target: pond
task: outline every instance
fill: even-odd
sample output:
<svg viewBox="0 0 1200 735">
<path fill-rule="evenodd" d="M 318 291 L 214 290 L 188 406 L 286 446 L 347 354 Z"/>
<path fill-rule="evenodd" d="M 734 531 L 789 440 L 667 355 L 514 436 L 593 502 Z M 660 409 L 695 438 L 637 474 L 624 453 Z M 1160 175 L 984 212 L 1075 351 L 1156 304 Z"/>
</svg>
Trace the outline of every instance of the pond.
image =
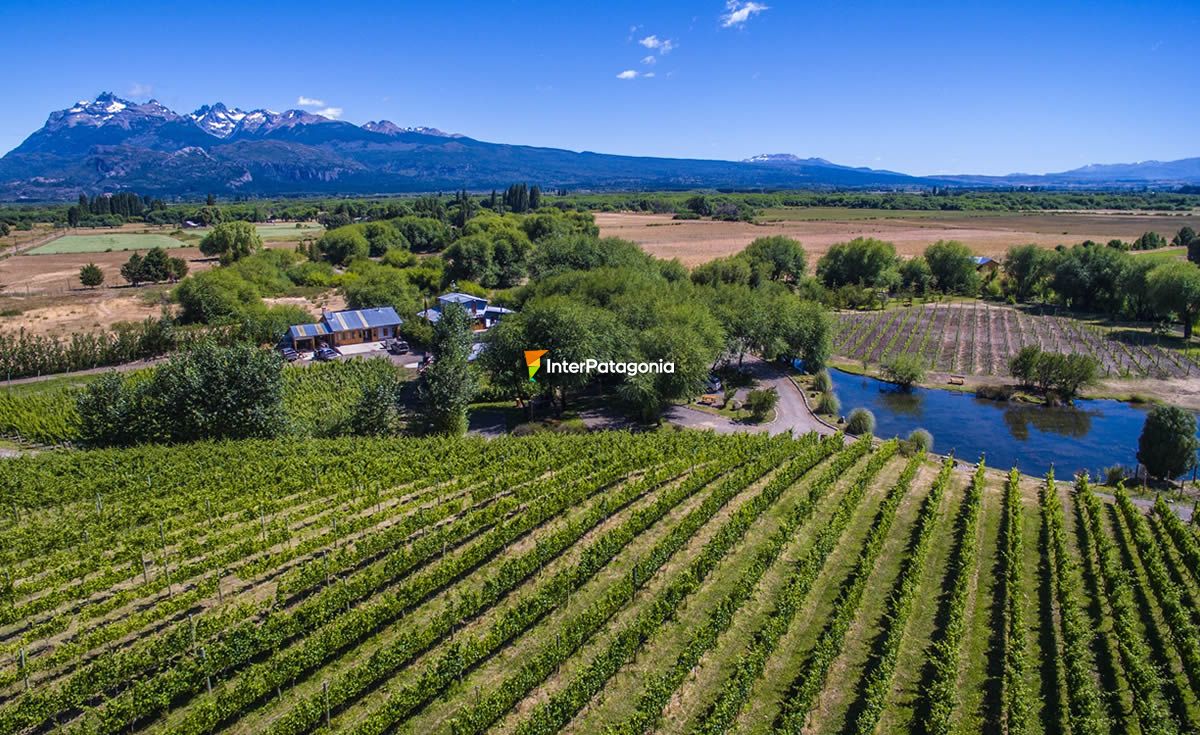
<svg viewBox="0 0 1200 735">
<path fill-rule="evenodd" d="M 906 436 L 915 428 L 924 428 L 934 436 L 934 451 L 940 454 L 954 453 L 957 458 L 973 462 L 983 453 L 989 466 L 999 468 L 1017 467 L 1024 473 L 1042 476 L 1052 464 L 1060 478 L 1069 478 L 1076 470 L 1085 469 L 1095 476 L 1105 467 L 1117 465 L 1135 468 L 1137 445 L 1149 408 L 1112 400 L 1077 400 L 1073 406 L 1055 407 L 978 399 L 971 394 L 946 390 L 915 388 L 906 392 L 887 382 L 831 369 L 835 392 L 840 400 L 844 416 L 857 407 L 867 408 L 877 417 L 876 435 L 881 437 Z"/>
</svg>

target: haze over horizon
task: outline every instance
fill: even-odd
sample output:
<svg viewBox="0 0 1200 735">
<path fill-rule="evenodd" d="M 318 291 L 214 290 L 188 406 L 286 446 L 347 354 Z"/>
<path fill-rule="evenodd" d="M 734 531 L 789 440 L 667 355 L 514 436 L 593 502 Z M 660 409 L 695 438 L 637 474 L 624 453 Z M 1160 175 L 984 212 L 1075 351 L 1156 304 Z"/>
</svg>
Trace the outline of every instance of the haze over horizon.
<svg viewBox="0 0 1200 735">
<path fill-rule="evenodd" d="M 437 6 L 365 4 L 334 18 L 310 0 L 249 8 L 220 1 L 207 7 L 201 23 L 192 9 L 109 3 L 9 5 L 0 8 L 10 59 L 28 59 L 37 72 L 9 77 L 10 106 L 0 121 L 0 150 L 9 151 L 45 123 L 47 114 L 105 90 L 136 100 L 154 98 L 182 114 L 218 101 L 241 108 L 304 109 L 356 123 L 387 118 L 402 126 L 426 125 L 488 141 L 632 155 L 738 160 L 762 153 L 790 153 L 918 175 L 1044 173 L 1091 164 L 1180 159 L 1199 155 L 1195 133 L 1200 115 L 1200 70 L 1180 42 L 1200 31 L 1200 4 L 1182 2 L 1009 4 L 997 9 L 938 3 L 909 8 L 878 2 L 789 4 L 741 0 L 644 4 L 622 2 L 576 7 L 534 2 L 504 8 L 468 3 L 449 14 Z"/>
</svg>

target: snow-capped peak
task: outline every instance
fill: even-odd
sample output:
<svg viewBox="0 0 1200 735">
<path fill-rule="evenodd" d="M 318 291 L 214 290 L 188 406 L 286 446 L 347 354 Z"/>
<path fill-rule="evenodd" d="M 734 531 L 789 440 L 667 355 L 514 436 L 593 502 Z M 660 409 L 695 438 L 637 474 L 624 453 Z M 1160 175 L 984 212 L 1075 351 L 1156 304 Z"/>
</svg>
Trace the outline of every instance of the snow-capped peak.
<svg viewBox="0 0 1200 735">
<path fill-rule="evenodd" d="M 423 126 L 401 127 L 388 120 L 366 122 L 361 126 L 364 130 L 385 135 L 397 135 L 405 133 L 414 133 L 438 137 L 456 138 L 464 136 L 444 132 L 436 128 Z"/>
<path fill-rule="evenodd" d="M 240 122 L 250 114 L 237 108 L 228 108 L 222 103 L 218 102 L 212 105 L 204 105 L 188 116 L 196 125 L 206 132 L 220 138 L 225 138 L 232 134 Z"/>
<path fill-rule="evenodd" d="M 86 126 L 97 127 L 112 124 L 127 128 L 136 121 L 151 118 L 166 120 L 178 119 L 175 114 L 154 100 L 143 103 L 136 103 L 120 98 L 109 92 L 103 92 L 93 100 L 81 100 L 69 108 L 51 113 L 46 126 L 52 129 L 64 127 Z"/>
</svg>

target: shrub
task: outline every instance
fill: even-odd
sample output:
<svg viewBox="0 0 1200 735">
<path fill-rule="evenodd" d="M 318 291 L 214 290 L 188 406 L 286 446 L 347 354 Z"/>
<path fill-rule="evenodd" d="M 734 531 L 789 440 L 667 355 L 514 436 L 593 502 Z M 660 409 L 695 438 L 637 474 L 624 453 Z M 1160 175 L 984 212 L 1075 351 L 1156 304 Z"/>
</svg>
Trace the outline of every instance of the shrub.
<svg viewBox="0 0 1200 735">
<path fill-rule="evenodd" d="M 751 390 L 747 396 L 746 407 L 751 413 L 751 417 L 755 422 L 762 422 L 778 403 L 779 397 L 778 392 L 773 388 L 761 389 Z"/>
<path fill-rule="evenodd" d="M 819 392 L 825 393 L 832 390 L 832 379 L 827 369 L 822 369 L 815 374 L 812 383 L 813 389 Z"/>
<path fill-rule="evenodd" d="M 263 249 L 263 242 L 254 225 L 244 221 L 233 221 L 219 224 L 200 241 L 199 248 L 205 256 L 219 256 L 221 263 L 226 264 Z"/>
<path fill-rule="evenodd" d="M 849 415 L 846 427 L 847 433 L 858 435 L 866 435 L 873 434 L 876 424 L 875 416 L 867 409 L 859 407 L 853 410 Z"/>
<path fill-rule="evenodd" d="M 1136 473 L 1129 468 L 1121 465 L 1115 465 L 1104 468 L 1103 475 L 1105 479 L 1104 484 L 1110 486 L 1114 487 L 1136 477 Z"/>
<path fill-rule="evenodd" d="M 916 448 L 923 450 L 927 452 L 931 451 L 933 447 L 933 438 L 930 432 L 922 428 L 916 428 L 907 436 L 907 441 Z"/>
<path fill-rule="evenodd" d="M 921 357 L 915 354 L 907 353 L 896 356 L 882 365 L 883 374 L 888 381 L 899 385 L 905 388 L 909 388 L 915 383 L 921 382 L 925 376 L 925 366 Z"/>
<path fill-rule="evenodd" d="M 975 397 L 982 399 L 1001 401 L 1009 401 L 1015 392 L 1010 386 L 996 385 L 981 385 L 976 388 Z"/>
<path fill-rule="evenodd" d="M 840 409 L 840 401 L 832 391 L 825 391 L 817 402 L 816 413 L 829 416 L 836 416 Z"/>
</svg>

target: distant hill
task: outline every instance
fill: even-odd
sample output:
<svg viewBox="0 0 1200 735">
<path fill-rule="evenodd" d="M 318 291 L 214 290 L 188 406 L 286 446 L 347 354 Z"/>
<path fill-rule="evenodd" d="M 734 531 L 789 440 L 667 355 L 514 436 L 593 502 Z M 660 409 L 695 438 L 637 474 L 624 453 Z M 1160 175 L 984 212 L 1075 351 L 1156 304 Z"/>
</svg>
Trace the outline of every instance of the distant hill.
<svg viewBox="0 0 1200 735">
<path fill-rule="evenodd" d="M 620 156 L 537 147 L 489 143 L 427 127 L 403 127 L 382 119 L 359 126 L 303 111 L 240 110 L 215 102 L 184 116 L 154 101 L 138 104 L 106 93 L 50 114 L 46 124 L 0 160 L 0 199 L 71 199 L 79 194 L 126 190 L 162 196 L 333 194 L 359 194 L 502 188 L 516 181 L 536 182 L 544 188 L 607 190 L 630 189 L 833 187 L 842 188 L 921 188 L 936 184 L 932 180 L 892 173 L 844 167 L 816 159 L 785 166 L 769 163 Z"/>
<path fill-rule="evenodd" d="M 1089 167 L 1062 174 L 1000 177 L 963 176 L 917 177 L 890 171 L 842 166 L 820 158 L 800 158 L 790 154 L 765 154 L 741 161 L 635 157 L 486 142 L 428 127 L 403 127 L 385 119 L 359 126 L 302 110 L 237 109 L 217 102 L 181 115 L 154 101 L 136 103 L 105 93 L 50 114 L 45 125 L 0 160 L 0 200 L 50 200 L 124 190 L 165 197 L 301 195 L 312 194 L 374 194 L 503 188 L 517 181 L 535 182 L 545 189 L 628 190 L 707 188 L 752 189 L 921 189 L 937 186 L 1089 186 L 1200 183 L 1200 160 Z"/>
<path fill-rule="evenodd" d="M 1135 163 L 1103 164 L 1092 164 L 1068 171 L 1038 175 L 1017 173 L 1004 176 L 983 176 L 961 175 L 941 177 L 961 184 L 991 186 L 1031 186 L 1065 188 L 1094 188 L 1101 186 L 1122 188 L 1147 186 L 1162 188 L 1200 183 L 1200 158 L 1188 158 L 1174 161 L 1147 161 Z"/>
</svg>

